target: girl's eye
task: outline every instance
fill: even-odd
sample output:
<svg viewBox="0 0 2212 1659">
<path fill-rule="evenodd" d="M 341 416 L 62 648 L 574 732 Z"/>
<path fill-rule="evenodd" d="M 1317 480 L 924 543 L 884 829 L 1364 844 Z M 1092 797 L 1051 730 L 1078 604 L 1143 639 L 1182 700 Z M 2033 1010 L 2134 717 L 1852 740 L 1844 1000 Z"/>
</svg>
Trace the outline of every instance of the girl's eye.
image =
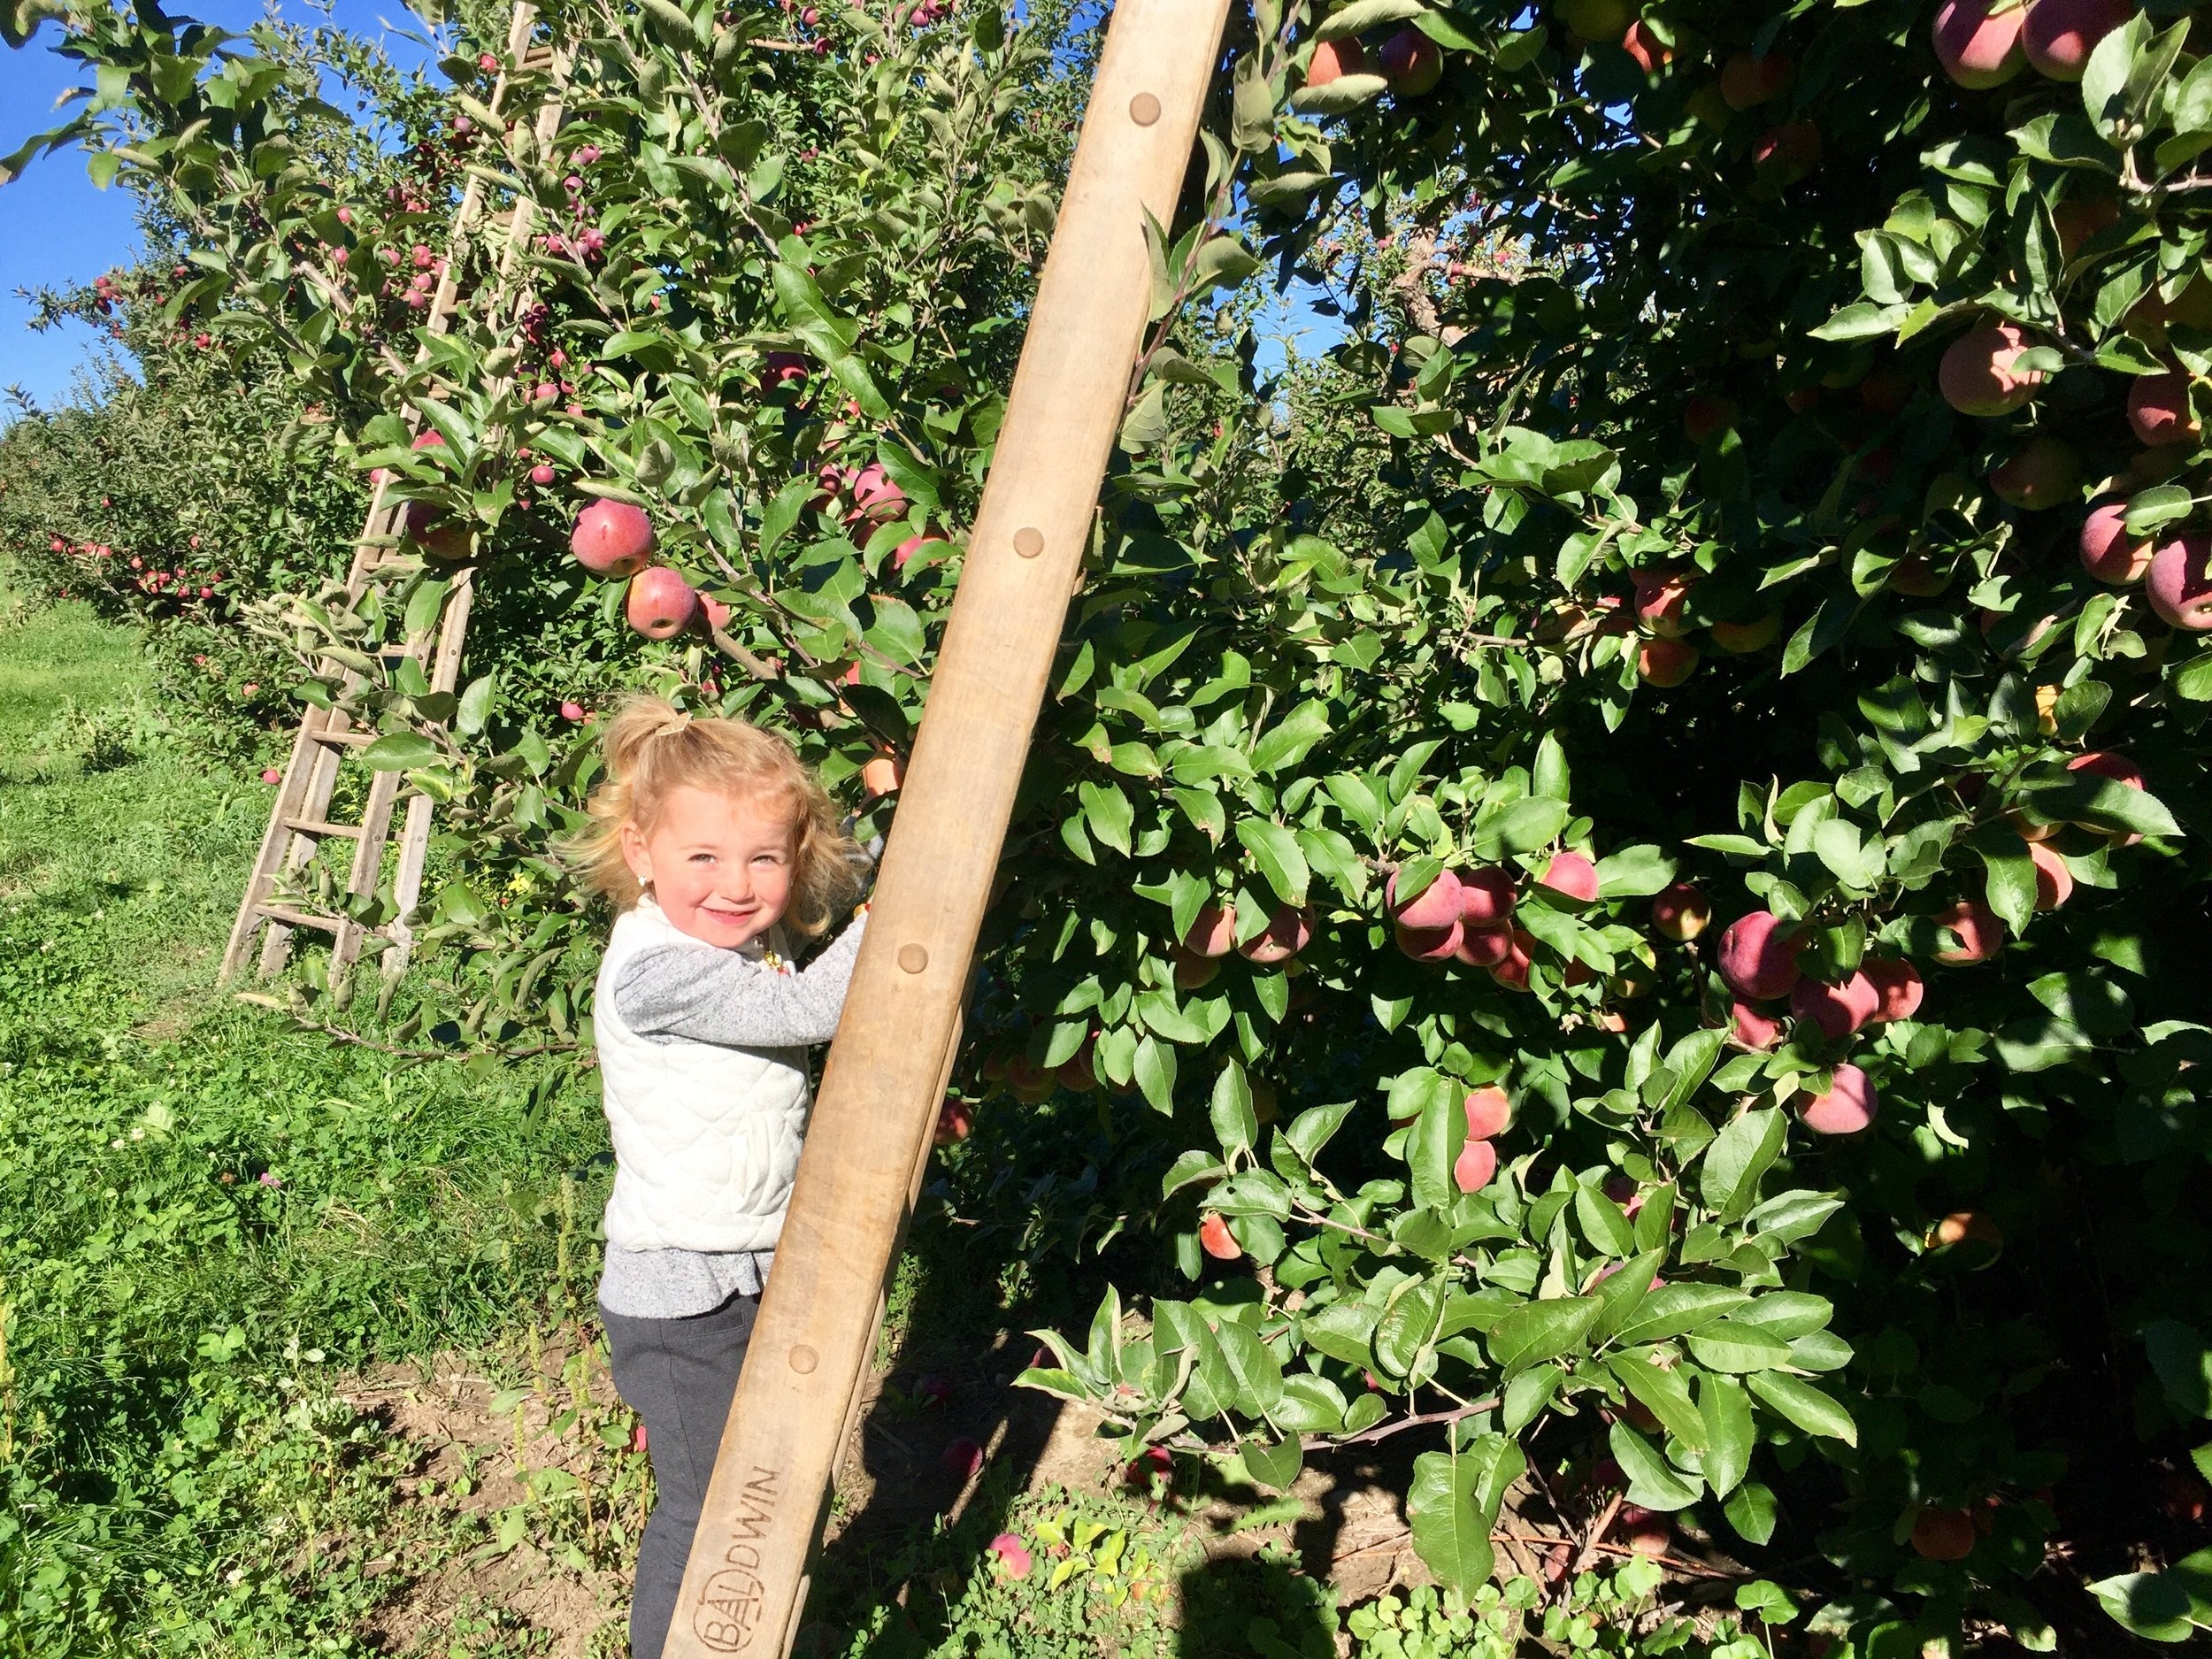
<svg viewBox="0 0 2212 1659">
<path fill-rule="evenodd" d="M 711 864 L 714 860 L 714 856 L 711 853 L 699 852 L 692 855 L 691 862 L 695 864 Z"/>
</svg>

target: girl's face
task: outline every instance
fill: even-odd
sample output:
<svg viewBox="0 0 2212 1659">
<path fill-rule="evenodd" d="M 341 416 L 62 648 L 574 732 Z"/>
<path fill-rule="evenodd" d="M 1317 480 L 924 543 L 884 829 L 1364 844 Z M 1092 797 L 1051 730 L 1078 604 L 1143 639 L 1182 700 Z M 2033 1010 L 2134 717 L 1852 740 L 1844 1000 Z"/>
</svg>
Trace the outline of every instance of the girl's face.
<svg viewBox="0 0 2212 1659">
<path fill-rule="evenodd" d="M 723 948 L 739 947 L 773 926 L 787 908 L 796 853 L 796 827 L 790 803 L 772 795 L 748 797 L 685 785 L 670 792 L 649 832 L 630 822 L 621 828 L 624 861 L 675 926 L 686 934 Z"/>
</svg>

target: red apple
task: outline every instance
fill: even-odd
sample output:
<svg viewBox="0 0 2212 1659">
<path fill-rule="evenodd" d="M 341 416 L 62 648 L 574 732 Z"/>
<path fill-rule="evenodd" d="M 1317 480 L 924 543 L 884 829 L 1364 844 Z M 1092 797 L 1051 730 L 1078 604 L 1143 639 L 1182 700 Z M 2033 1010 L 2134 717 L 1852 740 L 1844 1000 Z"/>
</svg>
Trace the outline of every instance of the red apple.
<svg viewBox="0 0 2212 1659">
<path fill-rule="evenodd" d="M 1638 618 L 1655 634 L 1670 638 L 1679 638 L 1685 631 L 1682 617 L 1683 604 L 1698 572 L 1676 566 L 1641 570 L 1634 573 L 1634 605 Z"/>
<path fill-rule="evenodd" d="M 1234 947 L 1234 914 L 1230 908 L 1218 902 L 1209 902 L 1199 910 L 1189 930 L 1181 941 L 1182 949 L 1199 957 L 1214 958 L 1224 956 Z"/>
<path fill-rule="evenodd" d="M 1780 625 L 1779 612 L 1770 611 L 1748 622 L 1732 621 L 1717 622 L 1708 629 L 1711 642 L 1725 653 L 1741 655 L 1763 649 L 1778 637 Z"/>
<path fill-rule="evenodd" d="M 2153 611 L 2170 626 L 2187 632 L 2212 631 L 2212 534 L 2186 534 L 2161 547 L 2153 557 L 2145 588 Z"/>
<path fill-rule="evenodd" d="M 1732 1039 L 1741 1047 L 1756 1051 L 1771 1049 L 1784 1035 L 1783 1023 L 1748 1002 L 1738 999 L 1732 1002 L 1730 1020 Z"/>
<path fill-rule="evenodd" d="M 1832 985 L 1801 979 L 1791 993 L 1791 1010 L 1795 1018 L 1811 1022 L 1831 1041 L 1839 1040 L 1857 1031 L 1878 1015 L 1882 1002 L 1881 992 L 1864 973 L 1855 972 L 1839 984 Z"/>
<path fill-rule="evenodd" d="M 1965 1509 L 1924 1508 L 1915 1521 L 1910 1537 L 1911 1548 L 1924 1558 L 1939 1562 L 1957 1562 L 1972 1554 L 1978 1536 L 1972 1516 Z"/>
<path fill-rule="evenodd" d="M 1316 45 L 1310 60 L 1305 82 L 1310 87 L 1325 86 L 1345 76 L 1367 73 L 1363 49 L 1356 35 L 1322 42 Z"/>
<path fill-rule="evenodd" d="M 641 509 L 629 503 L 603 498 L 587 506 L 578 516 L 572 532 L 571 551 L 579 563 L 593 573 L 606 577 L 632 575 L 643 568 L 655 545 L 651 520 Z"/>
<path fill-rule="evenodd" d="M 1770 51 L 1757 59 L 1747 52 L 1735 53 L 1723 65 L 1719 82 L 1722 98 L 1731 110 L 1740 111 L 1782 96 L 1794 78 L 1794 62 L 1781 52 Z"/>
<path fill-rule="evenodd" d="M 1734 425 L 1739 414 L 1738 406 L 1733 400 L 1722 396 L 1697 393 L 1688 398 L 1684 405 L 1683 426 L 1686 434 L 1694 444 L 1703 447 L 1714 442 Z"/>
<path fill-rule="evenodd" d="M 2039 436 L 1992 468 L 1988 477 L 1993 491 L 2010 506 L 2027 511 L 2040 511 L 2079 498 L 2079 461 L 2071 446 L 2054 437 Z"/>
<path fill-rule="evenodd" d="M 1509 947 L 1504 956 L 1489 968 L 1494 981 L 1506 988 L 1517 991 L 1528 991 L 1532 961 L 1532 949 L 1536 941 L 1525 930 L 1516 928 L 1510 932 Z"/>
<path fill-rule="evenodd" d="M 1211 982 L 1220 972 L 1220 963 L 1215 958 L 1196 954 L 1179 945 L 1170 948 L 1169 955 L 1172 966 L 1173 982 L 1177 989 L 1188 990 L 1199 988 Z"/>
<path fill-rule="evenodd" d="M 1496 1149 L 1487 1139 L 1469 1139 L 1463 1145 L 1455 1162 L 1453 1171 L 1455 1186 L 1463 1194 L 1475 1193 L 1486 1187 L 1494 1176 L 1498 1162 Z"/>
<path fill-rule="evenodd" d="M 2016 76 L 2026 62 L 2020 43 L 2026 8 L 2016 4 L 1995 12 L 1990 0 L 1947 0 L 1936 15 L 1932 34 L 1933 49 L 1947 75 L 1963 88 L 1983 89 L 2000 85 Z"/>
<path fill-rule="evenodd" d="M 2136 377 L 2131 385 L 2126 405 L 2129 422 L 2139 442 L 2153 447 L 2197 442 L 2201 430 L 2190 403 L 2188 376 L 2180 370 Z"/>
<path fill-rule="evenodd" d="M 1963 898 L 1934 917 L 1937 926 L 1955 936 L 1955 942 L 1936 950 L 1936 960 L 1955 965 L 1983 961 L 1998 953 L 2004 942 L 2004 926 L 1986 904 L 1978 900 Z"/>
<path fill-rule="evenodd" d="M 1402 921 L 1394 924 L 1394 934 L 1398 949 L 1408 956 L 1419 961 L 1439 962 L 1452 958 L 1462 947 L 1463 925 L 1455 918 L 1442 927 L 1421 929 L 1409 927 Z"/>
<path fill-rule="evenodd" d="M 1461 938 L 1455 955 L 1458 961 L 1471 966 L 1492 967 L 1506 960 L 1513 948 L 1514 929 L 1507 923 L 1482 926 L 1462 923 Z"/>
<path fill-rule="evenodd" d="M 1673 51 L 1642 19 L 1639 19 L 1629 26 L 1622 38 L 1621 45 L 1647 77 L 1655 73 L 1672 61 Z"/>
<path fill-rule="evenodd" d="M 1665 937 L 1680 942 L 1696 939 L 1709 926 L 1711 912 L 1710 904 L 1699 888 L 1688 882 L 1677 882 L 1664 888 L 1652 899 L 1651 915 L 1654 926 Z"/>
<path fill-rule="evenodd" d="M 985 1451 L 973 1439 L 962 1436 L 948 1444 L 941 1455 L 941 1463 L 946 1471 L 964 1482 L 972 1478 L 982 1466 L 985 1460 Z"/>
<path fill-rule="evenodd" d="M 2108 34 L 2125 24 L 2139 9 L 2130 0 L 2034 0 L 2025 9 L 2021 41 L 2027 62 L 2046 77 L 2065 82 L 2079 82 L 2094 48 Z"/>
<path fill-rule="evenodd" d="M 933 1144 L 942 1147 L 967 1139 L 972 1128 L 972 1111 L 968 1102 L 948 1095 L 941 1103 L 938 1118 L 933 1135 Z"/>
<path fill-rule="evenodd" d="M 1867 1023 L 1877 1024 L 1910 1018 L 1921 1004 L 1924 986 L 1916 970 L 1907 961 L 1870 957 L 1863 961 L 1860 972 L 1873 986 L 1879 998 L 1878 1007 Z"/>
<path fill-rule="evenodd" d="M 1642 680 L 1656 688 L 1671 688 L 1680 686 L 1697 670 L 1701 654 L 1686 641 L 1678 639 L 1655 638 L 1643 641 L 1638 645 L 1637 671 Z"/>
<path fill-rule="evenodd" d="M 1513 877 L 1507 872 L 1493 866 L 1460 874 L 1461 919 L 1471 926 L 1481 926 L 1502 921 L 1511 914 L 1517 898 Z"/>
<path fill-rule="evenodd" d="M 1819 127 L 1809 120 L 1795 120 L 1771 128 L 1754 142 L 1752 160 L 1763 181 L 1782 188 L 1801 180 L 1818 165 L 1824 150 Z"/>
<path fill-rule="evenodd" d="M 895 567 L 902 570 L 917 556 L 932 548 L 947 547 L 951 545 L 942 538 L 933 534 L 917 534 L 905 539 L 895 549 L 893 557 Z"/>
<path fill-rule="evenodd" d="M 1282 904 L 1271 912 L 1266 930 L 1238 949 L 1241 955 L 1257 964 L 1271 965 L 1286 961 L 1304 949 L 1311 940 L 1316 917 L 1311 903 L 1298 908 Z"/>
<path fill-rule="evenodd" d="M 1796 957 L 1801 943 L 1771 912 L 1763 910 L 1748 913 L 1731 924 L 1720 938 L 1717 969 L 1731 989 L 1742 998 L 1768 999 L 1787 995 L 1801 976 Z"/>
<path fill-rule="evenodd" d="M 2128 585 L 2142 579 L 2153 562 L 2154 545 L 2149 538 L 2129 537 L 2124 526 L 2125 502 L 2109 501 L 2094 508 L 2084 522 L 2078 541 L 2079 557 L 2083 568 L 2099 581 L 2115 586 Z"/>
<path fill-rule="evenodd" d="M 1596 900 L 1599 891 L 1599 879 L 1594 864 L 1582 855 L 1571 851 L 1562 851 L 1553 856 L 1539 879 L 1540 884 L 1577 902 L 1586 903 Z"/>
<path fill-rule="evenodd" d="M 1397 897 L 1398 874 L 1394 870 L 1386 883 L 1386 902 L 1401 927 L 1417 931 L 1439 931 L 1455 926 L 1463 915 L 1463 888 L 1459 877 L 1448 869 L 1441 871 L 1424 890 L 1401 905 Z"/>
<path fill-rule="evenodd" d="M 1947 403 L 1961 413 L 1985 418 L 2008 414 L 2028 403 L 2045 377 L 2040 372 L 2014 373 L 2013 365 L 2030 345 L 2020 327 L 2005 323 L 1972 330 L 1955 340 L 1943 354 L 1938 371 L 1939 389 Z"/>
<path fill-rule="evenodd" d="M 698 610 L 696 593 L 677 572 L 662 565 L 642 570 L 631 578 L 626 602 L 626 616 L 632 628 L 649 639 L 667 639 L 689 624 Z"/>
<path fill-rule="evenodd" d="M 879 747 L 863 766 L 860 774 L 864 787 L 872 798 L 878 798 L 902 788 L 906 769 L 905 757 L 888 747 Z"/>
<path fill-rule="evenodd" d="M 2039 911 L 2053 910 L 2062 904 L 2073 891 L 2074 878 L 2063 858 L 2047 840 L 2029 842 L 2028 850 L 2036 872 L 2037 895 L 2034 908 Z"/>
<path fill-rule="evenodd" d="M 1440 48 L 1417 28 L 1408 25 L 1391 36 L 1380 49 L 1377 65 L 1394 93 L 1403 96 L 1422 96 L 1438 86 L 1443 70 Z"/>
<path fill-rule="evenodd" d="M 1830 1089 L 1812 1096 L 1801 1111 L 1805 1125 L 1816 1133 L 1846 1135 L 1861 1132 L 1871 1125 L 1878 1110 L 1877 1093 L 1863 1070 L 1855 1065 L 1841 1064 L 1834 1068 Z"/>
<path fill-rule="evenodd" d="M 1502 1133 L 1509 1126 L 1511 1117 L 1510 1100 L 1502 1087 L 1492 1084 L 1466 1094 L 1463 1103 L 1468 1139 L 1486 1141 Z"/>
<path fill-rule="evenodd" d="M 1206 1254 L 1218 1260 L 1233 1260 L 1241 1256 L 1242 1250 L 1224 1217 L 1217 1212 L 1208 1211 L 1202 1219 L 1199 1229 L 1200 1242 Z"/>
</svg>

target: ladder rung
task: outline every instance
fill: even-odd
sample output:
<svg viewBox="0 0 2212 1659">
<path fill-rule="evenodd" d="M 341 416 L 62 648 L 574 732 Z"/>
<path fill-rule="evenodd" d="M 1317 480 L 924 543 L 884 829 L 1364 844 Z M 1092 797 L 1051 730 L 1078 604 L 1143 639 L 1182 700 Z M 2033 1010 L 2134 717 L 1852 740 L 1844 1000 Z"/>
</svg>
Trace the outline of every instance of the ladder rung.
<svg viewBox="0 0 2212 1659">
<path fill-rule="evenodd" d="M 338 918 L 319 916 L 286 907 L 264 904 L 259 907 L 263 916 L 290 926 L 313 927 L 335 934 L 342 925 Z"/>
<path fill-rule="evenodd" d="M 311 733 L 312 741 L 338 745 L 365 746 L 374 741 L 380 734 L 373 732 L 325 732 Z"/>
<path fill-rule="evenodd" d="M 303 833 L 320 836 L 334 836 L 358 839 L 364 834 L 361 826 L 342 825 L 323 820 L 288 816 L 283 821 L 287 827 Z"/>
</svg>

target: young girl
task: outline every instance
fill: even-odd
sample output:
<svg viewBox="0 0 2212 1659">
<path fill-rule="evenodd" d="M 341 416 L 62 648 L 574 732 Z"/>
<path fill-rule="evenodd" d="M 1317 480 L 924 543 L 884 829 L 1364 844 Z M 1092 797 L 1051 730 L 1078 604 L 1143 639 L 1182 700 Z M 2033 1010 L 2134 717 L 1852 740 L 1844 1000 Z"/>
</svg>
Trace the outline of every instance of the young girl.
<svg viewBox="0 0 2212 1659">
<path fill-rule="evenodd" d="M 595 1028 L 618 1174 L 605 1215 L 605 1264 L 598 1295 L 617 1389 L 643 1420 L 659 1495 L 641 1543 L 630 1624 L 634 1659 L 659 1659 L 791 1188 L 810 1102 L 804 1048 L 833 1036 L 864 926 L 864 909 L 804 971 L 794 971 L 787 930 L 817 937 L 856 895 L 864 856 L 841 831 L 830 797 L 781 738 L 741 721 L 693 718 L 655 698 L 634 697 L 614 715 L 603 737 L 608 778 L 589 800 L 592 829 L 571 846 L 587 883 L 612 899 L 619 912 L 597 979 Z"/>
</svg>

